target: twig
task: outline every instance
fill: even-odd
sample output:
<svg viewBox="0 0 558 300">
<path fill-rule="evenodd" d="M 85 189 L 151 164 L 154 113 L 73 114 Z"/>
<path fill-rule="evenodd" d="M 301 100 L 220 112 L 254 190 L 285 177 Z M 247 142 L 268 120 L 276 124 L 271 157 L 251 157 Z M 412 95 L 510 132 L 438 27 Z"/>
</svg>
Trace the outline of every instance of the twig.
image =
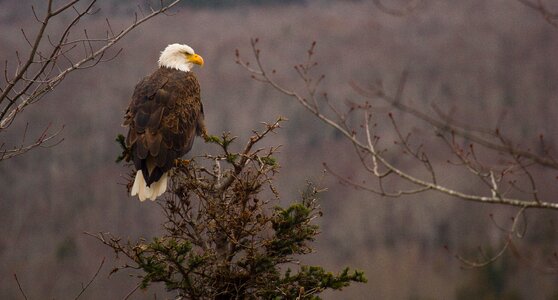
<svg viewBox="0 0 558 300">
<path fill-rule="evenodd" d="M 242 59 L 237 50 L 237 63 L 251 73 L 253 78 L 257 77 L 278 91 L 294 99 L 319 119 L 339 132 L 359 150 L 369 154 L 377 160 L 377 164 L 382 165 L 389 172 L 395 174 L 404 180 L 417 186 L 416 191 L 432 190 L 467 201 L 513 206 L 519 207 L 523 209 L 528 208 L 550 209 L 558 210 L 558 203 L 540 201 L 540 199 L 522 199 L 503 197 L 498 193 L 487 196 L 482 195 L 465 193 L 443 185 L 437 184 L 434 177 L 429 180 L 425 180 L 410 174 L 403 169 L 399 168 L 389 161 L 387 157 L 370 146 L 369 133 L 365 134 L 366 139 L 362 142 L 355 131 L 346 127 L 344 120 L 335 120 L 327 116 L 305 98 L 297 92 L 282 86 L 272 79 L 264 69 L 261 59 L 260 51 L 257 47 L 258 39 L 252 39 L 251 43 L 257 68 L 255 69 Z M 423 113 L 404 104 L 400 100 L 406 77 L 404 75 L 395 98 L 389 97 L 381 90 L 371 94 L 365 90 L 361 90 L 362 95 L 387 99 L 395 106 L 403 111 L 408 112 L 430 123 L 443 130 L 448 130 L 448 125 L 434 119 Z M 502 146 L 490 143 L 487 145 L 497 150 L 507 151 L 512 155 L 523 155 L 523 151 L 512 148 L 508 145 Z M 543 165 L 552 166 L 553 162 L 526 151 L 525 155 Z M 459 128 L 449 127 L 465 137 L 469 138 L 482 145 L 486 140 L 479 140 Z M 423 161 L 432 176 L 433 168 L 427 157 L 422 157 L 415 154 L 418 159 Z M 482 175 L 471 168 L 478 177 Z M 306 85 L 307 90 L 312 88 L 307 84 Z"/>
<path fill-rule="evenodd" d="M 549 9 L 543 4 L 542 0 L 537 0 L 536 3 L 532 1 L 526 0 L 516 0 L 525 6 L 530 8 L 539 12 L 546 21 L 546 22 L 555 27 L 558 28 L 558 12 L 553 12 Z"/>
<path fill-rule="evenodd" d="M 509 248 L 513 246 L 513 239 L 516 237 L 521 238 L 523 235 L 516 235 L 518 228 L 519 221 L 524 214 L 527 208 L 521 208 L 518 212 L 513 219 L 513 222 L 511 228 L 508 232 L 506 236 L 506 240 L 504 244 L 501 248 L 496 254 L 491 257 L 489 257 L 485 260 L 480 262 L 476 262 L 466 259 L 458 254 L 454 256 L 460 261 L 466 266 L 472 268 L 478 268 L 486 266 L 499 259 Z"/>
<path fill-rule="evenodd" d="M 69 0 L 56 8 L 54 0 L 48 0 L 44 17 L 40 18 L 33 5 L 31 9 L 34 17 L 39 25 L 33 38 L 29 37 L 22 28 L 23 37 L 28 44 L 30 49 L 26 58 L 20 56 L 16 50 L 16 70 L 12 77 L 8 71 L 9 61 L 5 61 L 4 69 L 5 85 L 0 88 L 0 133 L 12 125 L 15 119 L 30 105 L 36 103 L 60 84 L 68 74 L 76 70 L 90 68 L 102 62 L 110 61 L 120 54 L 123 49 L 117 50 L 115 55 L 108 55 L 107 51 L 132 30 L 159 14 L 163 14 L 181 1 L 175 0 L 166 5 L 161 2 L 161 7 L 140 19 L 136 19 L 130 25 L 116 34 L 107 18 L 108 29 L 106 38 L 99 38 L 91 37 L 88 32 L 84 29 L 84 37 L 73 40 L 69 39 L 71 33 L 79 22 L 89 15 L 95 14 L 94 5 L 98 0 L 87 0 L 82 10 L 75 5 L 82 0 Z M 55 137 L 58 132 L 49 137 L 43 134 L 35 143 L 26 146 L 22 145 L 0 153 L 0 160 L 8 159 L 23 154 Z M 64 12 L 73 10 L 75 13 L 59 33 L 59 37 L 53 39 L 47 34 L 49 26 Z M 83 55 L 80 59 L 73 60 L 70 55 L 80 43 L 86 47 Z M 62 68 L 61 63 L 65 60 L 69 61 L 70 67 Z M 43 49 L 45 44 L 51 48 L 47 50 Z M 97 43 L 104 43 L 102 46 Z"/>
<path fill-rule="evenodd" d="M 138 283 L 135 287 L 135 288 L 130 291 L 123 299 L 123 300 L 127 300 L 128 299 L 138 290 L 141 285 L 141 283 Z"/>
<path fill-rule="evenodd" d="M 14 277 L 18 286 L 20 292 L 24 298 L 26 300 L 28 299 L 20 283 L 16 274 L 14 272 Z"/>
<path fill-rule="evenodd" d="M 76 300 L 80 298 L 96 278 L 100 272 L 104 264 L 105 260 L 105 258 L 103 258 L 99 266 L 93 276 L 86 285 L 87 286 L 82 287 L 81 291 L 80 292 L 74 299 Z"/>
</svg>

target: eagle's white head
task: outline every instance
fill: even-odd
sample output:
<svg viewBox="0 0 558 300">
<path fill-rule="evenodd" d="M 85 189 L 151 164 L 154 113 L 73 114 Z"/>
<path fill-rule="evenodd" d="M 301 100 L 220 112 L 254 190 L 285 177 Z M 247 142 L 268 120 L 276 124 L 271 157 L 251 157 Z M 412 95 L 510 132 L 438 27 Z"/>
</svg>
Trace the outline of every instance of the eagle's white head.
<svg viewBox="0 0 558 300">
<path fill-rule="evenodd" d="M 186 72 L 190 71 L 195 64 L 203 66 L 204 62 L 202 57 L 194 52 L 192 48 L 186 45 L 180 44 L 170 44 L 162 51 L 158 63 L 160 67 L 164 67 L 171 68 L 179 70 Z"/>
</svg>

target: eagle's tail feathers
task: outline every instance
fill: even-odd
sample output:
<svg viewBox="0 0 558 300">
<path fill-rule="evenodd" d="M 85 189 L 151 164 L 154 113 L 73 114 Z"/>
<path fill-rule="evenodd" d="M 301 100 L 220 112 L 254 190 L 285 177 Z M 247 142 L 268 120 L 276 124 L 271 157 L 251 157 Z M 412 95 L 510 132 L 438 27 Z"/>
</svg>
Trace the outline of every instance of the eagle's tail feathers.
<svg viewBox="0 0 558 300">
<path fill-rule="evenodd" d="M 151 188 L 152 194 L 150 198 L 150 200 L 154 200 L 158 197 L 160 196 L 166 191 L 168 182 L 168 173 L 164 173 L 161 177 L 157 182 L 152 183 Z"/>
<path fill-rule="evenodd" d="M 141 170 L 137 171 L 133 185 L 131 191 L 131 196 L 134 196 L 138 194 L 139 190 L 140 178 L 139 178 L 140 176 L 143 177 L 141 174 Z"/>
<path fill-rule="evenodd" d="M 141 170 L 138 170 L 135 177 L 134 183 L 131 190 L 131 196 L 137 195 L 142 202 L 148 199 L 153 201 L 160 196 L 166 191 L 168 182 L 168 173 L 164 173 L 162 177 L 156 182 L 152 183 L 150 187 L 148 187 L 145 179 Z"/>
<path fill-rule="evenodd" d="M 152 190 L 148 187 L 141 170 L 138 170 L 136 174 L 133 186 L 132 185 L 131 196 L 139 195 L 138 196 L 140 200 L 140 201 L 144 201 L 147 199 L 152 197 Z"/>
</svg>

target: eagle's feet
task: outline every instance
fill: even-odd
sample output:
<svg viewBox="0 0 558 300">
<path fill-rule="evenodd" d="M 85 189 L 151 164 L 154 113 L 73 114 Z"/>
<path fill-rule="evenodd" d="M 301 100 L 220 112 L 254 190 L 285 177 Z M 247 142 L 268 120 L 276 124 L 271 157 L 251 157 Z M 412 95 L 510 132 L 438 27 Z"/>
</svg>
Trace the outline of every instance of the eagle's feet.
<svg viewBox="0 0 558 300">
<path fill-rule="evenodd" d="M 201 135 L 201 136 L 204 140 L 206 142 L 210 142 L 211 140 L 211 136 L 207 134 L 208 133 L 204 130 Z"/>
<path fill-rule="evenodd" d="M 177 167 L 180 168 L 180 167 L 184 167 L 184 168 L 188 166 L 191 162 L 191 160 L 183 159 L 176 159 L 174 163 L 176 168 Z"/>
</svg>

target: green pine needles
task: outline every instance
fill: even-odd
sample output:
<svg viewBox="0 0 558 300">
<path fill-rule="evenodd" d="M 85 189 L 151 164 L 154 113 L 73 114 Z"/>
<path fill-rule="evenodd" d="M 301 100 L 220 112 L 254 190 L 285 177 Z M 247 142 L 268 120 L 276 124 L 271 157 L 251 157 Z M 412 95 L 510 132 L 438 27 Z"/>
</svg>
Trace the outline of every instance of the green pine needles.
<svg viewBox="0 0 558 300">
<path fill-rule="evenodd" d="M 279 166 L 273 156 L 279 147 L 259 148 L 253 147 L 269 133 L 279 127 L 281 119 L 272 124 L 266 124 L 265 129 L 254 134 L 240 151 L 231 151 L 236 145 L 228 134 L 206 140 L 219 148 L 218 154 L 210 154 L 177 163 L 172 180 L 171 193 L 160 202 L 166 217 L 164 234 L 149 241 L 125 242 L 108 234 L 98 234 L 97 238 L 120 254 L 130 259 L 125 266 L 114 270 L 129 269 L 139 270 L 140 287 L 145 289 L 154 283 L 163 282 L 168 290 L 176 292 L 185 299 L 319 299 L 318 295 L 326 289 L 340 290 L 354 282 L 366 282 L 363 272 L 346 269 L 336 275 L 318 266 L 307 266 L 300 263 L 300 257 L 313 251 L 310 245 L 319 233 L 319 227 L 312 222 L 321 215 L 318 203 L 319 189 L 310 182 L 299 200 L 286 207 L 277 206 L 280 197 L 273 184 L 273 178 L 277 173 Z"/>
</svg>

